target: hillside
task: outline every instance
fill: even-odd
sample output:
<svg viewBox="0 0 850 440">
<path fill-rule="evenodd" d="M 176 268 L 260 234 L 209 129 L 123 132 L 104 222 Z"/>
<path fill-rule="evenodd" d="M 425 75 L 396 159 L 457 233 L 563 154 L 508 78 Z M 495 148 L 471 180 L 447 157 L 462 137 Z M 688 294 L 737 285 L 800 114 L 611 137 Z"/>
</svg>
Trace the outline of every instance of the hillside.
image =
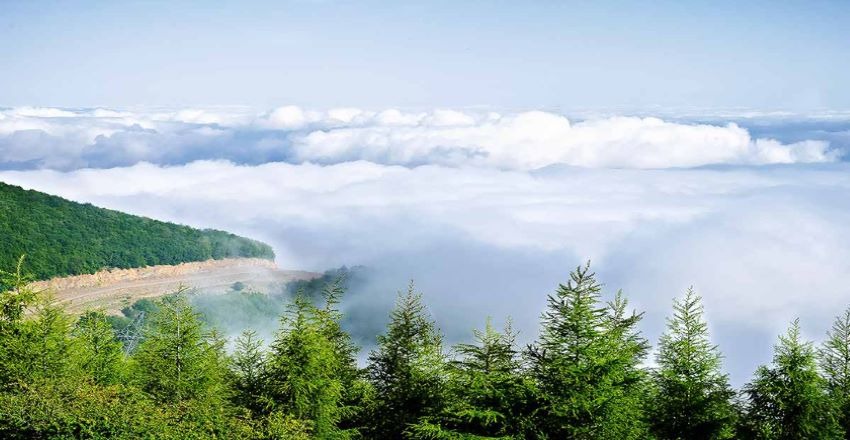
<svg viewBox="0 0 850 440">
<path fill-rule="evenodd" d="M 274 253 L 269 245 L 219 230 L 202 230 L 74 202 L 55 196 L 6 184 L 0 182 L 0 234 L 3 238 L 0 244 L 0 270 L 13 268 L 21 254 L 26 254 L 26 269 L 38 279 L 94 273 L 105 268 L 134 268 L 157 265 L 174 265 L 180 263 L 239 257 L 274 259 Z"/>
</svg>

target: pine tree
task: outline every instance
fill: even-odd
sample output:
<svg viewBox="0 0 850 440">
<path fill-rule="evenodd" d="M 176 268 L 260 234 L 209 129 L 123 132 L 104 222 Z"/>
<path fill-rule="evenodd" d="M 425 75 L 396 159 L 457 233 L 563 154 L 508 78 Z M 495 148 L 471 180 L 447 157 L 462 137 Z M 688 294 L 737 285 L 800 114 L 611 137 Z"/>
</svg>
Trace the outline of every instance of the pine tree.
<svg viewBox="0 0 850 440">
<path fill-rule="evenodd" d="M 76 345 L 74 352 L 74 360 L 77 367 L 87 374 L 99 385 L 106 385 L 118 383 L 122 377 L 124 361 L 122 343 L 116 338 L 115 334 L 104 313 L 90 311 L 79 318 L 73 332 Z"/>
<path fill-rule="evenodd" d="M 372 424 L 368 437 L 378 439 L 401 439 L 406 431 L 423 417 L 438 414 L 443 405 L 445 355 L 442 350 L 442 337 L 428 314 L 419 294 L 411 283 L 406 294 L 400 294 L 395 308 L 391 313 L 387 332 L 377 337 L 378 347 L 369 356 L 368 374 L 377 394 L 372 411 Z"/>
<path fill-rule="evenodd" d="M 644 374 L 639 366 L 649 346 L 635 329 L 642 315 L 626 312 L 627 303 L 619 293 L 614 301 L 606 305 L 601 302 L 601 289 L 588 265 L 571 273 L 571 280 L 548 297 L 548 306 L 542 317 L 542 328 L 539 342 L 528 349 L 533 371 L 543 402 L 537 413 L 537 423 L 542 434 L 550 438 L 593 439 L 634 439 L 647 437 L 642 404 L 646 391 Z"/>
<path fill-rule="evenodd" d="M 755 374 L 754 380 L 745 387 L 744 392 L 748 399 L 745 418 L 741 431 L 743 437 L 770 440 L 835 439 L 843 437 L 835 416 L 835 408 L 826 392 L 826 381 L 818 374 L 814 350 L 811 343 L 802 341 L 800 337 L 799 320 L 794 320 L 786 335 L 781 336 L 775 348 L 772 366 L 760 366 Z"/>
<path fill-rule="evenodd" d="M 836 317 L 831 329 L 827 334 L 827 338 L 818 352 L 820 368 L 827 382 L 829 394 L 837 408 L 837 418 L 844 434 L 844 439 L 850 439 L 850 307 L 840 316 Z"/>
<path fill-rule="evenodd" d="M 672 317 L 668 319 L 666 332 L 661 337 L 656 358 L 658 367 L 653 376 L 655 391 L 652 401 L 652 428 L 658 440 L 707 440 L 733 438 L 735 413 L 732 403 L 735 394 L 729 385 L 728 376 L 722 372 L 722 358 L 717 346 L 710 343 L 707 324 L 703 318 L 703 308 L 700 297 L 690 287 L 683 299 L 674 300 Z"/>
<path fill-rule="evenodd" d="M 347 434 L 337 426 L 343 415 L 342 401 L 343 385 L 338 374 L 339 366 L 335 343 L 327 336 L 319 311 L 304 296 L 298 295 L 295 300 L 281 320 L 281 328 L 272 344 L 267 373 L 267 383 L 269 398 L 275 410 L 288 412 L 298 419 L 308 424 L 312 435 L 318 438 L 344 438 Z"/>
</svg>

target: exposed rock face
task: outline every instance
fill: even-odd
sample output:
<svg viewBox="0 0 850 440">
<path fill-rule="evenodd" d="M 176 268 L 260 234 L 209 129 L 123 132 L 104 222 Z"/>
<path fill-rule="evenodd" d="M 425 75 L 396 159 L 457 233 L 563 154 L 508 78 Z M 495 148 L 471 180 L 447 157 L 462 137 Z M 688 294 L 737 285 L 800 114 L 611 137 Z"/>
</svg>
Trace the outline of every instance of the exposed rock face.
<svg viewBox="0 0 850 440">
<path fill-rule="evenodd" d="M 81 312 L 87 309 L 102 309 L 109 313 L 118 313 L 120 309 L 141 298 L 162 296 L 184 286 L 201 293 L 226 293 L 234 283 L 241 282 L 245 289 L 264 291 L 280 288 L 291 280 L 316 278 L 319 274 L 310 272 L 280 270 L 272 261 L 252 258 L 237 258 L 186 263 L 171 266 L 164 265 L 130 269 L 110 269 L 91 274 L 57 278 L 32 283 L 30 287 L 51 292 L 57 301 L 64 304 L 70 312 Z"/>
</svg>

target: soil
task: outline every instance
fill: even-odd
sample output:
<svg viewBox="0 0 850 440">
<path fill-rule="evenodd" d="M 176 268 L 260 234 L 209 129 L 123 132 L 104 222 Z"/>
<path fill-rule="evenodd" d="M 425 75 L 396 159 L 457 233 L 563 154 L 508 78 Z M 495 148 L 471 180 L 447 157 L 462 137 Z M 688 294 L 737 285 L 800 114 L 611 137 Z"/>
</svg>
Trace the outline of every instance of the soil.
<svg viewBox="0 0 850 440">
<path fill-rule="evenodd" d="M 228 292 L 235 283 L 240 282 L 244 290 L 254 290 L 266 292 L 281 288 L 290 281 L 317 278 L 320 274 L 306 271 L 282 270 L 269 260 L 246 258 L 226 259 L 129 269 L 108 269 L 93 274 L 56 278 L 30 284 L 34 289 L 48 292 L 71 313 L 80 313 L 88 309 L 100 309 L 111 314 L 119 314 L 121 309 L 142 298 L 159 297 L 175 291 L 183 286 L 203 294 L 222 294 Z"/>
</svg>

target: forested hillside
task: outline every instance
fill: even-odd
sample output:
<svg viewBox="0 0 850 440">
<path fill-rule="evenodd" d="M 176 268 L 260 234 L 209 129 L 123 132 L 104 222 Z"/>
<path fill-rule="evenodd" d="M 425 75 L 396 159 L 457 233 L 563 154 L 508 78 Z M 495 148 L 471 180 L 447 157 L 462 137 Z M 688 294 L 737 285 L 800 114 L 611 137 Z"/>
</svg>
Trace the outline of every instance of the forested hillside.
<svg viewBox="0 0 850 440">
<path fill-rule="evenodd" d="M 263 243 L 218 230 L 201 230 L 69 201 L 59 197 L 6 184 L 0 182 L 0 233 L 3 238 L 0 244 L 0 267 L 13 267 L 20 255 L 27 255 L 27 269 L 38 279 L 95 272 L 104 268 L 126 268 L 236 257 L 275 258 L 271 247 Z"/>
<path fill-rule="evenodd" d="M 140 301 L 125 312 L 125 322 L 118 322 L 95 310 L 75 318 L 28 287 L 19 270 L 0 274 L 5 291 L 0 291 L 0 438 L 313 439 L 457 439 L 708 440 L 731 439 L 763 440 L 850 439 L 850 309 L 839 316 L 820 347 L 804 339 L 796 319 L 775 344 L 773 361 L 756 369 L 751 381 L 740 390 L 733 389 L 723 368 L 721 350 L 712 344 L 700 297 L 691 289 L 674 301 L 667 328 L 657 344 L 652 367 L 650 342 L 637 330 L 643 314 L 631 310 L 623 294 L 607 295 L 588 267 L 579 267 L 548 296 L 536 341 L 521 347 L 509 323 L 502 329 L 494 328 L 489 319 L 464 343 L 448 347 L 420 295 L 412 286 L 398 296 L 396 306 L 364 365 L 358 365 L 359 348 L 342 326 L 343 280 L 328 282 L 318 299 L 299 294 L 285 304 L 269 304 L 269 297 L 235 288 L 224 307 L 230 312 L 241 304 L 282 311 L 277 331 L 267 343 L 248 330 L 230 344 L 198 312 L 187 295 L 178 292 L 155 301 Z M 114 324 L 127 327 L 115 334 Z"/>
</svg>

